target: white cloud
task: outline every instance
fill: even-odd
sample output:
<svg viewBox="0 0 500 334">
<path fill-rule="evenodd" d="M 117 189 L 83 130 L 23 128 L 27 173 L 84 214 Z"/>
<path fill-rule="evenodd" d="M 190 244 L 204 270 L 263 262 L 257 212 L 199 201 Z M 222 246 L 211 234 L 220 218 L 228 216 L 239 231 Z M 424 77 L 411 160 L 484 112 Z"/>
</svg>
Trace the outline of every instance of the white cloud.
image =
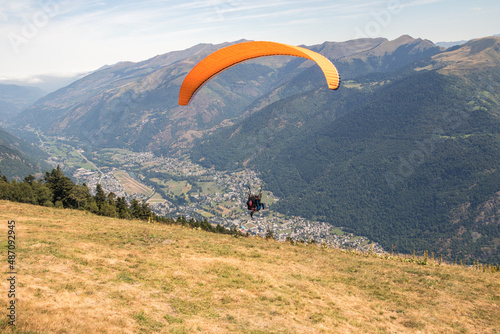
<svg viewBox="0 0 500 334">
<path fill-rule="evenodd" d="M 444 1 L 446 0 L 409 0 L 408 3 L 403 3 L 402 6 L 405 7 L 420 6 L 425 5 L 432 4 Z"/>
</svg>

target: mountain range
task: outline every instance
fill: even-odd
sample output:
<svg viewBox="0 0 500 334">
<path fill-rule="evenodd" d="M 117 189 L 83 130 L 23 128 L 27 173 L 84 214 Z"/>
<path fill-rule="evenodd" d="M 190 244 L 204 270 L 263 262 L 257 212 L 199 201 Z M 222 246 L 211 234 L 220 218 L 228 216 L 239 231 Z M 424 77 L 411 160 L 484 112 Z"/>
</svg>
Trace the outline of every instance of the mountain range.
<svg viewBox="0 0 500 334">
<path fill-rule="evenodd" d="M 307 47 L 331 59 L 341 73 L 341 88 L 334 92 L 327 90 L 321 71 L 311 61 L 289 57 L 267 57 L 246 62 L 225 71 L 205 85 L 188 107 L 177 106 L 179 88 L 187 72 L 206 55 L 230 43 L 217 45 L 201 44 L 186 50 L 168 53 L 137 63 L 125 62 L 105 67 L 40 99 L 16 118 L 14 127 L 23 131 L 36 129 L 46 134 L 73 138 L 86 153 L 113 146 L 166 155 L 189 155 L 194 162 L 220 169 L 252 168 L 260 171 L 269 189 L 282 198 L 274 209 L 291 214 L 327 221 L 367 236 L 389 249 L 393 243 L 401 252 L 426 249 L 453 257 L 500 260 L 500 171 L 500 107 L 500 37 L 491 37 L 474 40 L 446 49 L 426 40 L 402 36 L 392 41 L 383 38 L 361 39 L 339 43 L 329 42 Z"/>
<path fill-rule="evenodd" d="M 76 137 L 88 147 L 125 147 L 137 150 L 150 150 L 165 153 L 181 148 L 204 131 L 219 127 L 222 121 L 248 114 L 281 98 L 309 90 L 322 84 L 321 73 L 310 61 L 288 57 L 274 57 L 255 60 L 227 70 L 206 85 L 205 89 L 198 94 L 196 100 L 186 108 L 177 105 L 178 89 L 185 75 L 198 60 L 226 44 L 219 45 L 201 44 L 186 50 L 166 54 L 138 63 L 125 62 L 105 67 L 80 80 L 41 99 L 23 113 L 16 123 L 19 128 L 28 125 L 46 133 Z M 339 57 L 347 59 L 340 68 L 345 77 L 362 73 L 388 70 L 427 55 L 435 54 L 440 49 L 428 41 L 414 40 L 406 35 L 394 41 L 383 39 L 365 39 L 339 43 L 328 42 L 310 48 L 334 60 Z M 380 55 L 397 50 L 398 63 Z M 252 103 L 252 111 L 247 110 Z"/>
</svg>

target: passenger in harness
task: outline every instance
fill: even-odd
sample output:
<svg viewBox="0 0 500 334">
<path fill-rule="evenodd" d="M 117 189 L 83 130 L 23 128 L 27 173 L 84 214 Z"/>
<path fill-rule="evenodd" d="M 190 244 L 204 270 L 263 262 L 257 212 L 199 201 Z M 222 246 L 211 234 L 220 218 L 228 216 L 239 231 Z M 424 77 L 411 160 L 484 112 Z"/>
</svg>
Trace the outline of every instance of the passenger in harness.
<svg viewBox="0 0 500 334">
<path fill-rule="evenodd" d="M 262 210 L 260 209 L 265 209 L 265 204 L 261 202 L 262 194 L 262 189 L 260 189 L 260 191 L 258 195 L 252 195 L 251 191 L 249 186 L 249 192 L 248 196 L 247 205 L 248 210 L 252 210 L 250 214 L 250 215 L 253 219 L 253 214 L 256 212 Z"/>
</svg>

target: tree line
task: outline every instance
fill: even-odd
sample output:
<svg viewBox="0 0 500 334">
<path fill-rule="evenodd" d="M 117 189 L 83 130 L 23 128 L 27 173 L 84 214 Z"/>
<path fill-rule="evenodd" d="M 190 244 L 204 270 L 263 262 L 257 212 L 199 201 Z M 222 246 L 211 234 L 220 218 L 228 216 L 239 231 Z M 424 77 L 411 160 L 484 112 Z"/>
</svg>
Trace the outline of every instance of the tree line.
<svg viewBox="0 0 500 334">
<path fill-rule="evenodd" d="M 44 176 L 38 180 L 32 175 L 28 175 L 21 181 L 13 180 L 9 181 L 7 177 L 0 172 L 0 200 L 5 200 L 49 207 L 76 209 L 86 211 L 103 216 L 125 219 L 137 219 L 168 224 L 176 224 L 196 228 L 215 233 L 243 235 L 237 228 L 228 229 L 220 225 L 214 226 L 206 220 L 199 221 L 192 218 L 188 220 L 183 215 L 174 219 L 160 216 L 153 212 L 148 204 L 144 201 L 140 202 L 136 199 L 132 199 L 129 204 L 125 197 L 119 197 L 114 192 L 105 193 L 100 184 L 96 185 L 95 195 L 91 194 L 89 187 L 84 183 L 81 185 L 75 184 L 58 166 L 50 172 L 46 172 Z"/>
</svg>

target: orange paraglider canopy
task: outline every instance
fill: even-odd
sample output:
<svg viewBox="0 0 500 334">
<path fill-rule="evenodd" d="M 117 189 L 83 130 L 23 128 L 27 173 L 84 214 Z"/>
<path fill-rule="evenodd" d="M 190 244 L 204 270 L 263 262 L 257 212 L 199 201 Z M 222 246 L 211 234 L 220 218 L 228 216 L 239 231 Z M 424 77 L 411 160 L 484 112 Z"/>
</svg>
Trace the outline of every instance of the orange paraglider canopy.
<svg viewBox="0 0 500 334">
<path fill-rule="evenodd" d="M 301 57 L 315 61 L 322 70 L 324 74 L 329 88 L 333 90 L 338 89 L 340 82 L 340 78 L 337 70 L 333 64 L 325 57 L 318 53 L 302 47 L 295 46 L 273 42 L 259 41 L 252 41 L 235 44 L 225 47 L 209 55 L 203 59 L 188 73 L 181 86 L 179 94 L 179 105 L 187 105 L 193 96 L 205 83 L 218 74 L 231 66 L 250 59 L 266 56 L 280 55 Z"/>
</svg>

